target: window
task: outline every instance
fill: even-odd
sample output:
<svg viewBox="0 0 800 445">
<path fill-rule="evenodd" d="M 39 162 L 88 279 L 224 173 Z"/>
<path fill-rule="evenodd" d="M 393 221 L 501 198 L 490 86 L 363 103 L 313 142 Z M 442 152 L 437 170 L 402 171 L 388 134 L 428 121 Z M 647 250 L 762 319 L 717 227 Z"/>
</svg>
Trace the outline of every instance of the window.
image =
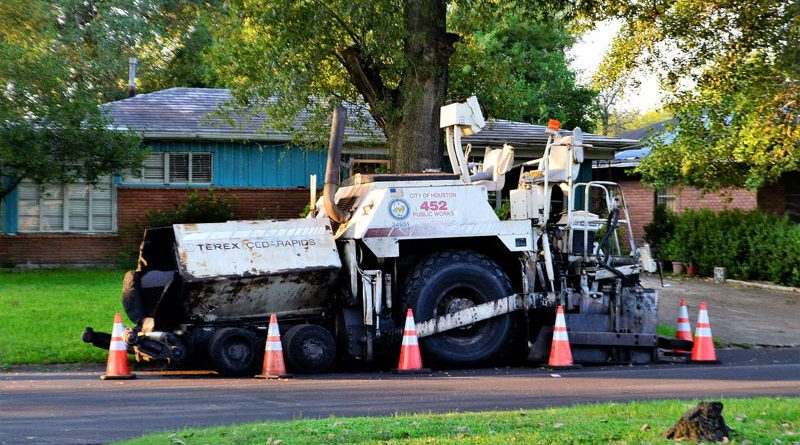
<svg viewBox="0 0 800 445">
<path fill-rule="evenodd" d="M 185 184 L 189 183 L 210 184 L 212 180 L 212 153 L 196 153 L 152 152 L 145 161 L 139 176 L 125 178 L 124 182 L 131 183 L 174 184 Z"/>
<path fill-rule="evenodd" d="M 391 167 L 389 160 L 363 159 L 355 159 L 351 161 L 350 170 L 350 176 L 360 173 L 364 174 L 386 173 Z"/>
<path fill-rule="evenodd" d="M 26 180 L 18 185 L 18 228 L 20 232 L 113 232 L 115 228 L 114 206 L 115 202 L 115 192 L 110 178 L 104 178 L 94 186 L 84 183 L 79 183 L 60 185 L 42 185 Z"/>
<path fill-rule="evenodd" d="M 671 187 L 662 188 L 657 190 L 656 201 L 657 204 L 664 204 L 670 210 L 674 212 L 677 211 L 677 202 L 678 188 L 675 186 L 669 186 Z"/>
</svg>

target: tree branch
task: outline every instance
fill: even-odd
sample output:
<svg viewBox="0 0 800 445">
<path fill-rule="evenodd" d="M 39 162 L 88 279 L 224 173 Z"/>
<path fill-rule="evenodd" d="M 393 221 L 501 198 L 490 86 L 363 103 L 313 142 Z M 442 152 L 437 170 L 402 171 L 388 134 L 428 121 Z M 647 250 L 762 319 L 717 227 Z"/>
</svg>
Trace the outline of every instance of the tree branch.
<svg viewBox="0 0 800 445">
<path fill-rule="evenodd" d="M 333 18 L 342 28 L 353 40 L 354 44 L 358 46 L 363 46 L 363 42 L 344 20 L 344 19 L 325 3 L 321 1 L 315 1 L 315 3 L 324 9 L 328 11 Z"/>
<path fill-rule="evenodd" d="M 379 70 L 375 69 L 370 58 L 364 59 L 358 47 L 350 47 L 342 51 L 341 58 L 344 67 L 356 88 L 370 106 L 370 112 L 375 119 L 378 125 L 386 132 L 386 119 L 379 110 L 388 105 L 395 107 L 397 106 L 398 94 L 396 90 L 386 87 L 381 77 Z"/>
<path fill-rule="evenodd" d="M 24 178 L 21 176 L 14 179 L 11 184 L 0 189 L 0 201 L 1 201 L 17 187 L 21 182 Z"/>
</svg>

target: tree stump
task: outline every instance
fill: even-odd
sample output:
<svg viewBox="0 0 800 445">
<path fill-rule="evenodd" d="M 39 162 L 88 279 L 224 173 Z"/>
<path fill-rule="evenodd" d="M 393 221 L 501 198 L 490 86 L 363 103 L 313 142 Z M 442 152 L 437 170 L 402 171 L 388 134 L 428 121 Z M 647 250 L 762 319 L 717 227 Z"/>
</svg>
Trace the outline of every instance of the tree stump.
<svg viewBox="0 0 800 445">
<path fill-rule="evenodd" d="M 667 439 L 681 440 L 685 439 L 692 440 L 696 442 L 703 441 L 722 441 L 729 436 L 730 430 L 727 426 L 722 415 L 723 405 L 721 402 L 700 402 L 697 406 L 686 412 L 679 420 L 666 434 Z"/>
</svg>

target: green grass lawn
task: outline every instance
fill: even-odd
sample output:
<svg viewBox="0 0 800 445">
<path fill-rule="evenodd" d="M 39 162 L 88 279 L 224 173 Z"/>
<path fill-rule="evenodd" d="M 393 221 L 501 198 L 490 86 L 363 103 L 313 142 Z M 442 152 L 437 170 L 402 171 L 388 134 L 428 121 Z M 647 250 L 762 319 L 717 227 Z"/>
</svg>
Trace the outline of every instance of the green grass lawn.
<svg viewBox="0 0 800 445">
<path fill-rule="evenodd" d="M 128 445 L 155 444 L 257 444 L 261 445 L 346 444 L 368 445 L 466 444 L 618 444 L 676 444 L 663 438 L 666 432 L 697 401 L 656 401 L 621 404 L 610 403 L 549 409 L 475 413 L 401 415 L 385 418 L 334 418 L 280 422 L 264 422 L 206 429 L 191 429 L 144 436 L 124 443 Z M 752 398 L 723 400 L 724 406 L 723 415 L 732 430 L 730 444 L 791 444 L 800 442 L 800 398 Z"/>
<path fill-rule="evenodd" d="M 120 300 L 121 284 L 124 272 L 119 270 L 92 269 L 88 270 L 37 270 L 18 272 L 0 272 L 0 368 L 6 368 L 11 365 L 92 362 L 106 361 L 107 352 L 82 342 L 79 337 L 87 325 L 104 332 L 110 332 L 113 325 L 114 312 L 123 312 Z"/>
</svg>

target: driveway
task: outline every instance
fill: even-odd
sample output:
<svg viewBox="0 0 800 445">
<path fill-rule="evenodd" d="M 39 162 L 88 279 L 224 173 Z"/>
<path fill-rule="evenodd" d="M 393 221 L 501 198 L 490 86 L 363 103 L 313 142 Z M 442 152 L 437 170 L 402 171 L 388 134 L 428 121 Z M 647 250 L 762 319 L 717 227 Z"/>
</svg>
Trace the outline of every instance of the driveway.
<svg viewBox="0 0 800 445">
<path fill-rule="evenodd" d="M 679 301 L 682 297 L 687 301 L 689 316 L 693 330 L 698 313 L 699 302 L 705 302 L 708 308 L 713 338 L 738 345 L 769 346 L 800 346 L 800 293 L 759 288 L 730 283 L 714 283 L 712 279 L 696 278 L 664 278 L 665 287 L 662 287 L 658 276 L 649 276 L 642 279 L 644 286 L 659 289 L 659 320 L 661 324 L 675 327 L 678 314 Z"/>
</svg>

